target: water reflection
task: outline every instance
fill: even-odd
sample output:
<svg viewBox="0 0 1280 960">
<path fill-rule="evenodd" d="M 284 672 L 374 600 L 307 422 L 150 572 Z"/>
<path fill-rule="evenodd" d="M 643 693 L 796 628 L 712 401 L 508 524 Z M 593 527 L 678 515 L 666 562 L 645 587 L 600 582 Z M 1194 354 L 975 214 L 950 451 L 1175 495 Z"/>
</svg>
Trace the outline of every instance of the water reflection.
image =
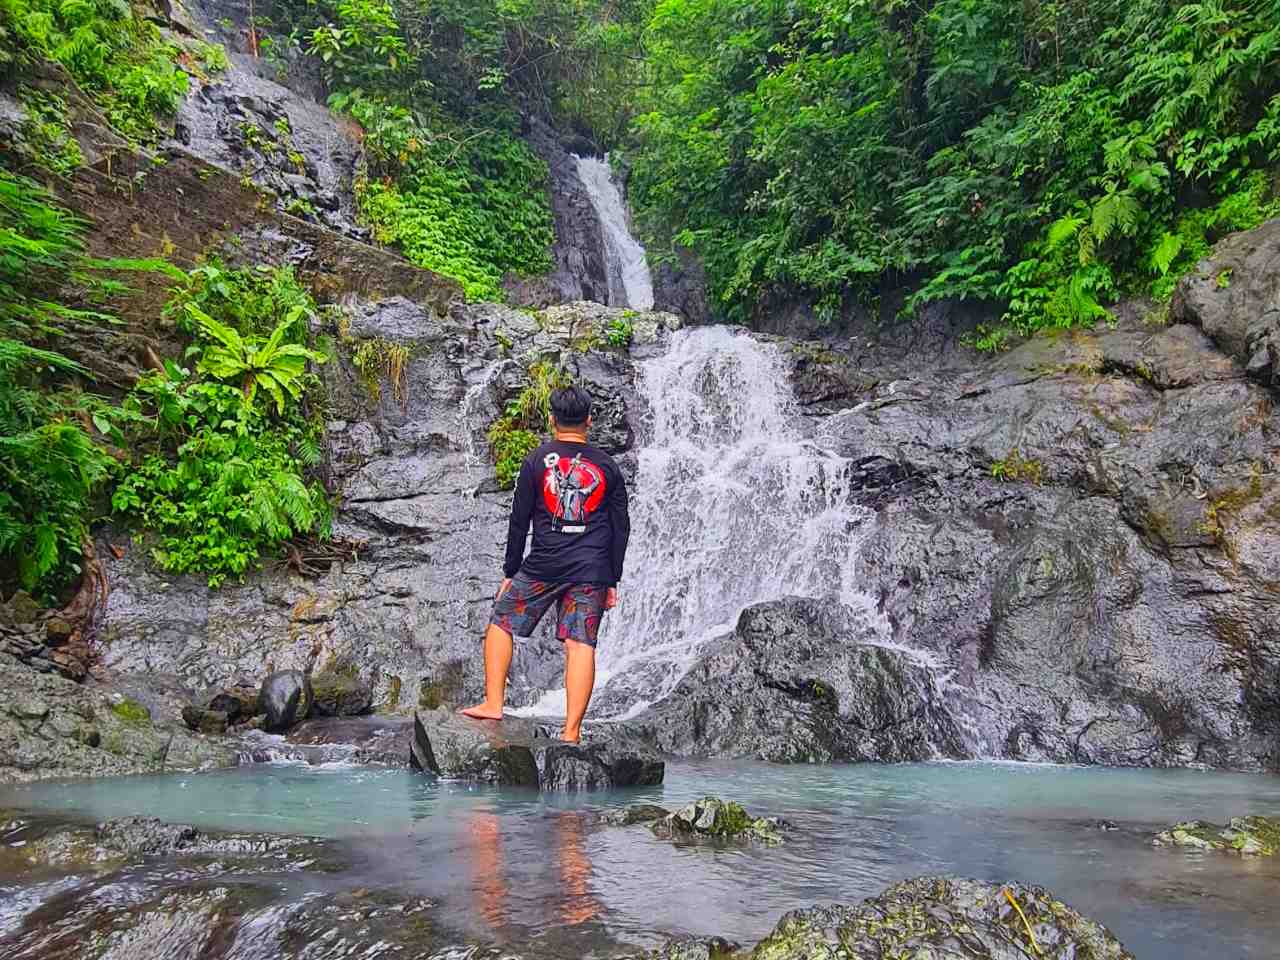
<svg viewBox="0 0 1280 960">
<path fill-rule="evenodd" d="M 477 913 L 495 932 L 510 927 L 524 919 L 523 905 L 528 899 L 542 900 L 559 923 L 575 926 L 599 919 L 603 909 L 591 890 L 593 870 L 586 842 L 588 818 L 574 811 L 561 811 L 550 814 L 547 837 L 551 841 L 549 849 L 539 849 L 531 844 L 526 829 L 513 830 L 510 837 L 504 836 L 504 820 L 510 825 L 515 819 L 477 808 L 463 819 L 465 853 L 471 876 L 471 887 Z M 508 861 L 512 856 L 529 858 L 513 870 Z M 532 885 L 513 897 L 513 888 L 521 884 Z"/>
</svg>

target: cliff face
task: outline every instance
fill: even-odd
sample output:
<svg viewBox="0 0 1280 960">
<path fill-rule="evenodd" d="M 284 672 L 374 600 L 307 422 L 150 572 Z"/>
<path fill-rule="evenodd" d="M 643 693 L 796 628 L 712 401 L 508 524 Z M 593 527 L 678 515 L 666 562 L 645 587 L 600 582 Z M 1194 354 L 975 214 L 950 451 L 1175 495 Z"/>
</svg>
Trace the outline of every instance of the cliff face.
<svg viewBox="0 0 1280 960">
<path fill-rule="evenodd" d="M 1280 587 L 1280 486 L 1276 481 L 1276 277 L 1280 224 L 1230 239 L 1180 290 L 1167 326 L 1125 310 L 1115 327 L 1034 340 L 994 358 L 961 347 L 965 315 L 940 309 L 914 328 L 871 329 L 839 344 L 774 340 L 788 356 L 799 410 L 814 441 L 858 463 L 849 501 L 872 510 L 854 565 L 897 651 L 860 621 L 802 600 L 749 609 L 735 630 L 712 642 L 670 697 L 640 715 L 651 741 L 675 753 L 821 760 L 986 757 L 1095 763 L 1280 769 L 1280 640 L 1272 610 Z M 339 501 L 333 545 L 301 547 L 285 560 L 219 590 L 155 571 L 143 545 L 107 528 L 98 548 L 111 586 L 94 682 L 129 691 L 159 721 L 174 721 L 180 700 L 277 669 L 354 668 L 384 711 L 462 702 L 481 692 L 478 641 L 499 576 L 509 495 L 497 489 L 484 435 L 539 360 L 559 364 L 598 398 L 597 440 L 629 468 L 644 409 L 635 391 L 635 365 L 679 320 L 582 304 L 533 312 L 462 301 L 456 284 L 366 243 L 350 215 L 349 171 L 359 162 L 359 137 L 315 102 L 306 76 L 281 84 L 238 56 L 225 83 L 193 90 L 173 139 L 153 158 L 126 151 L 82 108 L 80 127 L 92 162 L 61 189 L 65 200 L 93 221 L 92 253 L 114 256 L 164 256 L 183 266 L 215 252 L 231 263 L 291 264 L 322 303 L 342 308 L 351 337 L 407 347 L 403 377 L 373 392 L 348 357 L 326 367 L 327 484 Z M 108 383 L 126 386 L 154 355 L 175 356 L 181 344 L 158 320 L 168 281 L 144 274 L 118 304 L 124 326 L 79 330 L 64 347 Z M 5 706 L 19 759 L 91 734 L 46 705 L 45 681 L 23 672 L 34 705 Z M 579 259 L 558 257 L 560 279 L 526 290 L 537 304 L 589 293 L 597 255 L 584 214 L 567 194 L 561 244 Z M 560 649 L 545 636 L 518 647 L 510 697 L 520 706 L 559 684 Z M 290 174 L 243 132 L 283 117 L 303 162 Z M 33 767 L 34 775 L 156 769 L 154 743 L 133 764 Z M 636 327 L 630 348 L 604 346 L 598 334 L 619 319 Z M 562 158 L 568 156 L 545 130 L 543 148 Z"/>
</svg>

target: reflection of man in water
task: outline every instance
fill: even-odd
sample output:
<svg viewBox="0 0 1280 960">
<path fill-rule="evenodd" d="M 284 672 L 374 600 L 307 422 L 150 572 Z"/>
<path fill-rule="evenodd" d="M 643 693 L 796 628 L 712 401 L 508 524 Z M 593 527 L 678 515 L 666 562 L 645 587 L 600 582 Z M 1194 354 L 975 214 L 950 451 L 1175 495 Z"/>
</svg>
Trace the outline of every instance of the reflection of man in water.
<svg viewBox="0 0 1280 960">
<path fill-rule="evenodd" d="M 556 514 L 559 520 L 570 523 L 583 523 L 586 518 L 585 505 L 589 497 L 600 485 L 601 477 L 581 468 L 581 455 L 577 455 L 570 463 L 567 474 L 562 474 L 556 467 L 551 468 L 557 501 Z M 585 486 L 583 482 L 584 477 L 591 477 L 591 482 Z"/>
<path fill-rule="evenodd" d="M 513 915 L 513 905 L 510 901 L 511 884 L 505 869 L 502 845 L 502 818 L 492 812 L 477 810 L 468 815 L 466 826 L 469 858 L 474 870 L 473 883 L 480 915 L 496 930 L 523 919 Z M 566 925 L 582 924 L 599 917 L 603 909 L 590 893 L 592 866 L 586 850 L 583 815 L 575 811 L 563 811 L 556 818 L 554 834 L 555 846 L 545 863 L 555 864 L 556 884 L 561 899 L 556 908 L 557 917 Z"/>
</svg>

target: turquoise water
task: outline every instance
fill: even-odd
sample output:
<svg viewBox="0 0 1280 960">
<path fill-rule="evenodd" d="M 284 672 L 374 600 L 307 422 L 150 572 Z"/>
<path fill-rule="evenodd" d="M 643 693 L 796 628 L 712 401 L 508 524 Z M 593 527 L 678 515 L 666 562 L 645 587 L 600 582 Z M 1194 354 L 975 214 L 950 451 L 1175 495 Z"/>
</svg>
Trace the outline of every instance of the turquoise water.
<svg viewBox="0 0 1280 960">
<path fill-rule="evenodd" d="M 403 771 L 345 767 L 257 766 L 225 772 L 2 788 L 0 805 L 100 818 L 139 814 L 215 828 L 315 835 L 336 839 L 352 883 L 414 892 L 441 904 L 445 915 L 479 940 L 571 955 L 614 955 L 627 945 L 654 946 L 671 934 L 717 935 L 749 944 L 772 928 L 783 911 L 819 902 L 858 901 L 909 875 L 944 873 L 1043 884 L 1075 908 L 1106 923 L 1141 960 L 1275 957 L 1280 936 L 1280 861 L 1152 848 L 1149 835 L 1159 826 L 1190 817 L 1220 821 L 1245 813 L 1280 814 L 1280 778 L 1187 771 L 1148 771 L 999 764 L 938 764 L 781 767 L 757 763 L 672 764 L 662 787 L 614 793 L 555 796 L 431 781 Z M 600 827 L 592 814 L 600 808 L 644 801 L 672 806 L 707 793 L 738 799 L 756 814 L 782 816 L 795 826 L 791 841 L 779 848 L 718 849 L 662 843 L 641 827 Z M 1099 818 L 1116 822 L 1119 830 L 1099 830 Z"/>
</svg>

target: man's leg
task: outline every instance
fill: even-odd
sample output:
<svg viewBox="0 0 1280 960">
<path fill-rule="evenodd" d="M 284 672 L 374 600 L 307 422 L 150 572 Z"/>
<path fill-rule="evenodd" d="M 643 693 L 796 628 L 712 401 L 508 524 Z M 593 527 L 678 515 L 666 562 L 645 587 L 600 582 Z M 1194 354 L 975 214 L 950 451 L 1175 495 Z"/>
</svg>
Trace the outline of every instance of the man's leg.
<svg viewBox="0 0 1280 960">
<path fill-rule="evenodd" d="M 562 739 L 569 742 L 579 742 L 581 735 L 581 727 L 593 690 L 595 675 L 595 648 L 589 644 L 566 638 L 564 642 L 566 655 L 566 718 Z"/>
<path fill-rule="evenodd" d="M 491 623 L 487 628 L 484 641 L 485 679 L 486 694 L 484 703 L 462 710 L 463 714 L 472 718 L 500 720 L 503 715 L 507 678 L 513 655 L 513 636 L 498 625 Z"/>
</svg>

